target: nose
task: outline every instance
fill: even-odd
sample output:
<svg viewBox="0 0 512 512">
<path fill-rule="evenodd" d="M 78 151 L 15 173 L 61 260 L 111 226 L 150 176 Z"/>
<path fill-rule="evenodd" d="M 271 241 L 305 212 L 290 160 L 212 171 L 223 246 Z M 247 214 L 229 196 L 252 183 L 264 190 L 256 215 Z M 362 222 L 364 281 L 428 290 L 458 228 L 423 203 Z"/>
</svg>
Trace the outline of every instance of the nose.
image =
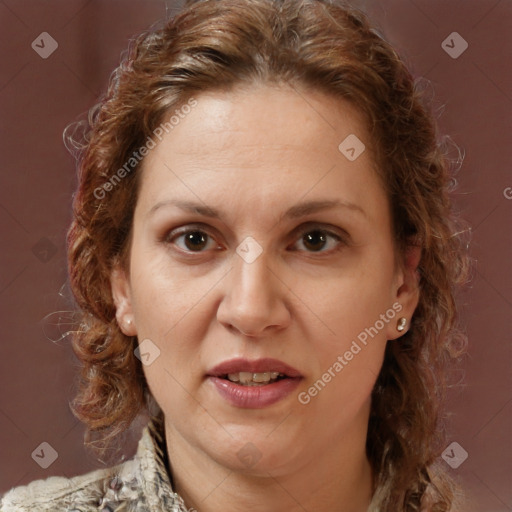
<svg viewBox="0 0 512 512">
<path fill-rule="evenodd" d="M 233 268 L 224 281 L 224 294 L 217 312 L 217 318 L 219 322 L 229 329 L 234 329 L 249 337 L 260 337 L 281 329 L 285 328 L 289 325 L 291 317 L 287 300 L 290 292 L 274 270 L 270 268 L 266 257 L 263 254 L 252 263 L 248 263 L 235 254 L 233 261 Z"/>
</svg>

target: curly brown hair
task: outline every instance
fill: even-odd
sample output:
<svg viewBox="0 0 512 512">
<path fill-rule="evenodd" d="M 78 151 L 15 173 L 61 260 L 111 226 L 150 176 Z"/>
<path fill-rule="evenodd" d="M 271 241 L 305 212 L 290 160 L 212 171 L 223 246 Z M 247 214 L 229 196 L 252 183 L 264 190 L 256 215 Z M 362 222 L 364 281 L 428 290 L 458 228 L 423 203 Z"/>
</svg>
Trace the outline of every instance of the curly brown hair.
<svg viewBox="0 0 512 512">
<path fill-rule="evenodd" d="M 352 103 L 364 117 L 375 148 L 374 159 L 390 200 L 397 253 L 402 262 L 411 243 L 421 247 L 419 302 L 410 329 L 398 342 L 388 343 L 384 362 L 373 391 L 366 451 L 376 477 L 379 511 L 451 510 L 454 495 L 451 481 L 436 464 L 443 445 L 442 403 L 446 387 L 446 368 L 465 351 L 465 339 L 457 325 L 455 288 L 467 279 L 467 247 L 449 198 L 453 160 L 448 159 L 445 140 L 440 137 L 420 80 L 415 80 L 398 54 L 369 23 L 363 12 L 329 0 L 205 0 L 187 2 L 182 11 L 159 28 L 149 30 L 133 41 L 121 65 L 114 72 L 103 100 L 90 111 L 78 160 L 79 184 L 73 205 L 73 221 L 68 233 L 68 261 L 71 286 L 82 315 L 82 323 L 73 340 L 73 348 L 82 365 L 78 393 L 71 406 L 74 413 L 87 427 L 87 434 L 100 433 L 100 453 L 129 428 L 138 414 L 154 405 L 138 358 L 134 354 L 138 339 L 123 335 L 116 321 L 116 310 L 111 292 L 110 275 L 115 264 L 128 265 L 132 221 L 138 192 L 140 163 L 114 184 L 115 175 L 172 111 L 203 90 L 227 90 L 241 83 L 286 83 L 294 87 L 311 88 Z"/>
</svg>

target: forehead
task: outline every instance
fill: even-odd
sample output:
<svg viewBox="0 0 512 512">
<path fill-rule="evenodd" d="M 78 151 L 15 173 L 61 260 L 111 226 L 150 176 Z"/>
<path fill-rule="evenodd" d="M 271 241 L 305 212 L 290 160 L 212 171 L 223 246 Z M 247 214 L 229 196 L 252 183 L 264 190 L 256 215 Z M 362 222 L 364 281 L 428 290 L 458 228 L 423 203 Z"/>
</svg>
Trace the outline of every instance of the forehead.
<svg viewBox="0 0 512 512">
<path fill-rule="evenodd" d="M 240 151 L 241 159 L 247 150 L 265 150 L 293 148 L 301 152 L 314 154 L 329 149 L 329 154 L 339 156 L 339 144 L 349 135 L 355 135 L 369 143 L 361 114 L 348 102 L 317 92 L 284 85 L 276 86 L 255 85 L 242 87 L 226 92 L 219 91 L 202 93 L 197 98 L 197 105 L 181 121 L 167 138 L 175 153 L 193 154 L 197 157 L 206 154 Z M 186 137 L 185 142 L 181 136 Z"/>
<path fill-rule="evenodd" d="M 350 202 L 361 199 L 375 183 L 367 184 L 376 179 L 370 154 L 371 146 L 362 116 L 347 102 L 317 92 L 300 90 L 287 86 L 254 86 L 226 92 L 206 92 L 195 96 L 196 104 L 193 108 L 167 114 L 179 120 L 148 155 L 144 162 L 139 201 L 146 210 L 155 202 L 168 199 L 171 194 L 207 202 L 205 194 L 219 202 L 225 201 L 226 193 L 249 196 L 253 207 L 265 205 L 282 198 L 283 202 L 297 200 L 309 191 L 318 192 L 336 189 L 351 194 Z M 347 150 L 347 142 L 361 155 L 349 160 L 342 150 Z"/>
</svg>

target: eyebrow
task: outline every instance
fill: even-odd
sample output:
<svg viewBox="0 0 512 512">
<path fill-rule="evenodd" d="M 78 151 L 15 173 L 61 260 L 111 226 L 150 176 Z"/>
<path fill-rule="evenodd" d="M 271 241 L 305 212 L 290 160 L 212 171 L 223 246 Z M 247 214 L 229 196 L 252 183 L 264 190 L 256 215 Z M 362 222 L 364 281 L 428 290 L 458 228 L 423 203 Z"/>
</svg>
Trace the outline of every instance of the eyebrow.
<svg viewBox="0 0 512 512">
<path fill-rule="evenodd" d="M 359 206 L 353 203 L 335 199 L 330 200 L 314 200 L 300 203 L 291 207 L 280 216 L 279 221 L 286 219 L 292 220 L 325 210 L 337 208 L 349 209 L 366 217 L 366 212 Z M 189 201 L 175 200 L 164 200 L 154 205 L 148 212 L 147 217 L 152 215 L 160 208 L 170 206 L 175 206 L 185 211 L 207 217 L 222 220 L 226 217 L 224 213 L 212 207 L 199 203 Z"/>
</svg>

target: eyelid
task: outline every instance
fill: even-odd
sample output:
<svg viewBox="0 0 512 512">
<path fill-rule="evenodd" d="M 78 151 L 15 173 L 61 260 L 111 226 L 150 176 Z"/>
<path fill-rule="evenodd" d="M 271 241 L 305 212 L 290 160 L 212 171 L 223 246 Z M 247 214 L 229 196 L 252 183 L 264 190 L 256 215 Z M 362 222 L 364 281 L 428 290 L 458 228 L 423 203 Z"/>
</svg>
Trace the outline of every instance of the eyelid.
<svg viewBox="0 0 512 512">
<path fill-rule="evenodd" d="M 173 236 L 186 233 L 195 231 L 199 231 L 204 232 L 210 234 L 211 230 L 211 227 L 205 224 L 199 223 L 192 223 L 179 227 L 167 232 L 164 236 L 165 238 L 169 238 L 172 233 Z"/>
<path fill-rule="evenodd" d="M 294 237 L 298 234 L 304 234 L 316 230 L 324 232 L 329 235 L 337 237 L 346 243 L 350 242 L 350 236 L 347 231 L 339 227 L 332 225 L 328 223 L 312 222 L 305 222 L 292 231 L 290 236 Z"/>
</svg>

